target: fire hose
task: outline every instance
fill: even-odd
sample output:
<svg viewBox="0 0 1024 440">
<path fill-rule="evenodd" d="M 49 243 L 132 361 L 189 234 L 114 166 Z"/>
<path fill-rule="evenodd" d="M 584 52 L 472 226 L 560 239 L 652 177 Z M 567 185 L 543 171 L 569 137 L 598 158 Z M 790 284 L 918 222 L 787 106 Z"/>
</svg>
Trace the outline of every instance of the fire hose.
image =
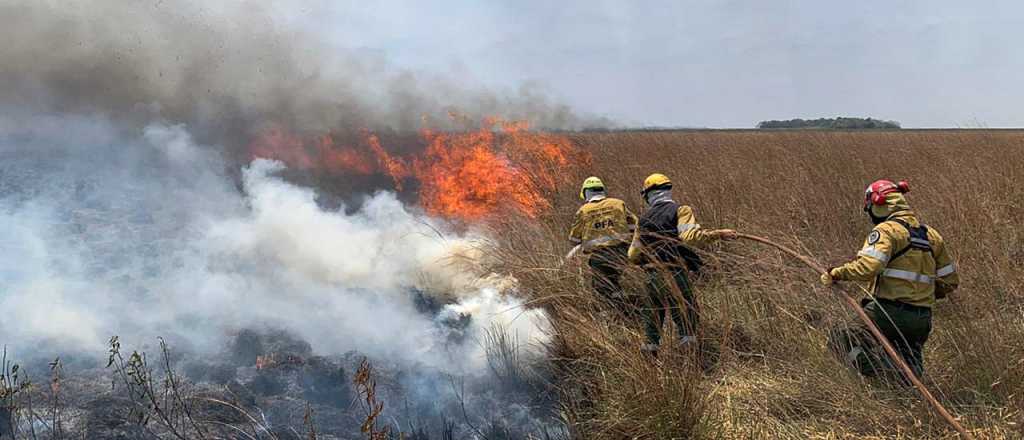
<svg viewBox="0 0 1024 440">
<path fill-rule="evenodd" d="M 949 424 L 965 439 L 973 439 L 973 437 L 931 393 L 899 354 L 873 321 L 866 314 L 858 302 L 848 292 L 838 285 L 832 284 L 832 290 L 840 295 L 844 301 L 857 315 L 867 328 L 880 343 L 887 354 L 914 386 L 922 396 L 945 421 Z M 752 241 L 772 247 L 798 260 L 820 275 L 827 273 L 825 269 L 810 258 L 799 253 L 785 246 L 762 237 L 743 233 L 737 233 L 737 238 Z M 565 257 L 563 261 L 569 260 L 581 251 L 582 245 L 577 245 Z"/>
<path fill-rule="evenodd" d="M 849 293 L 839 286 L 834 284 L 831 289 L 840 295 L 848 306 L 853 309 L 859 318 L 882 345 L 888 355 L 924 398 L 942 418 L 954 428 L 965 439 L 974 439 L 965 429 L 951 414 L 931 393 L 897 352 L 889 341 L 865 312 L 859 304 Z M 738 238 L 756 242 L 773 247 L 800 261 L 820 275 L 825 274 L 826 270 L 808 257 L 800 254 L 787 247 L 758 236 L 742 233 L 737 233 Z"/>
</svg>

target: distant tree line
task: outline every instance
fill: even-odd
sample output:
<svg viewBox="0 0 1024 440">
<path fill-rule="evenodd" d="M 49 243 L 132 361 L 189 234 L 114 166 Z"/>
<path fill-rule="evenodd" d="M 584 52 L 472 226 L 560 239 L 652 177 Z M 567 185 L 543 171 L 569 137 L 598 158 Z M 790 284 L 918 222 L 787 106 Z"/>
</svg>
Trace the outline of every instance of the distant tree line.
<svg viewBox="0 0 1024 440">
<path fill-rule="evenodd" d="M 893 121 L 887 121 L 869 118 L 836 117 L 838 118 L 800 119 L 762 121 L 757 124 L 757 129 L 872 129 L 897 129 L 901 128 L 899 122 Z"/>
</svg>

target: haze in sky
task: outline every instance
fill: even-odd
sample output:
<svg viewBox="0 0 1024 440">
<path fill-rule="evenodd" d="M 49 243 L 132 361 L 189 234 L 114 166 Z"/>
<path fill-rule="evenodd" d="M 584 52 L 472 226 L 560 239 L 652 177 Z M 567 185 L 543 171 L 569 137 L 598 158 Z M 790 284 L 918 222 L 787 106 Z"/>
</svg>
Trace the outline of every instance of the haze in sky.
<svg viewBox="0 0 1024 440">
<path fill-rule="evenodd" d="M 542 1 L 488 2 L 448 0 L 388 1 L 343 1 L 312 7 L 279 4 L 282 14 L 328 36 L 335 44 L 381 54 L 398 67 L 461 76 L 497 88 L 532 87 L 565 101 L 580 112 L 607 117 L 630 126 L 749 127 L 764 119 L 864 116 L 901 121 L 904 127 L 1024 127 L 1024 113 L 1017 111 L 1024 96 L 1024 81 L 1019 80 L 1024 63 L 1024 3 L 1009 1 L 979 2 L 949 1 L 643 1 Z"/>
</svg>

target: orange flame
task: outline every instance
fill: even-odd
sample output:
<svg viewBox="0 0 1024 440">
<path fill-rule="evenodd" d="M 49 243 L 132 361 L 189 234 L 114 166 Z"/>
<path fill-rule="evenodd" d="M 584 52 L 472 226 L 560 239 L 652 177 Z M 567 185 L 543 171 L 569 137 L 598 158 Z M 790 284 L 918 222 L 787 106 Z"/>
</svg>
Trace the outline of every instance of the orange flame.
<svg viewBox="0 0 1024 440">
<path fill-rule="evenodd" d="M 451 134 L 424 129 L 421 134 L 428 144 L 425 154 L 415 162 L 415 175 L 421 183 L 420 203 L 428 213 L 465 220 L 477 220 L 500 213 L 508 206 L 532 219 L 551 206 L 542 193 L 553 189 L 560 180 L 554 168 L 567 165 L 566 152 L 572 149 L 566 138 L 529 132 L 526 122 L 507 123 L 497 119 L 487 119 L 478 131 Z M 501 136 L 491 128 L 497 125 L 501 128 Z"/>
<path fill-rule="evenodd" d="M 364 175 L 372 174 L 374 170 L 373 164 L 366 155 L 358 151 L 351 147 L 335 147 L 333 138 L 327 135 L 318 137 L 316 145 L 318 154 L 323 164 L 329 169 L 342 169 L 349 170 Z"/>
<path fill-rule="evenodd" d="M 381 144 L 379 138 L 375 135 L 369 134 L 367 140 L 369 146 L 376 156 L 380 167 L 389 175 L 393 178 L 397 192 L 403 190 L 402 181 L 410 174 L 406 165 L 398 159 L 391 157 Z"/>
<path fill-rule="evenodd" d="M 368 175 L 377 172 L 373 159 L 367 152 L 358 150 L 350 146 L 338 146 L 331 135 L 322 135 L 309 139 L 305 139 L 286 130 L 279 126 L 272 126 L 267 129 L 250 144 L 249 148 L 252 158 L 258 157 L 279 160 L 291 168 L 303 170 L 321 170 L 336 172 L 345 171 L 363 175 Z"/>
<path fill-rule="evenodd" d="M 564 183 L 565 169 L 571 164 L 570 155 L 578 153 L 566 136 L 529 131 L 529 124 L 523 121 L 506 121 L 496 118 L 486 118 L 478 130 L 447 132 L 428 129 L 421 130 L 420 135 L 426 146 L 421 152 L 404 158 L 394 156 L 386 149 L 377 135 L 365 131 L 358 147 L 338 146 L 331 135 L 323 135 L 307 141 L 279 127 L 273 127 L 260 135 L 249 147 L 253 157 L 264 157 L 283 161 L 290 167 L 331 173 L 384 174 L 391 177 L 398 192 L 404 189 L 403 182 L 412 177 L 419 183 L 419 202 L 423 209 L 433 215 L 466 221 L 478 221 L 495 215 L 517 213 L 534 219 L 551 206 L 544 194 L 553 193 L 557 186 Z"/>
</svg>

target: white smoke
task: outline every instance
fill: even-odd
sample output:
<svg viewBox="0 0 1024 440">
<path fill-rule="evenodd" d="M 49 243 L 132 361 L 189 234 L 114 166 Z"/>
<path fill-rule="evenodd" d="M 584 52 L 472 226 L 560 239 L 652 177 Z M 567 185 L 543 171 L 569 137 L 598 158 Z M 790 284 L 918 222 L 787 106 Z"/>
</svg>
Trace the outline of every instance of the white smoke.
<svg viewBox="0 0 1024 440">
<path fill-rule="evenodd" d="M 243 169 L 240 189 L 235 186 L 215 148 L 196 146 L 185 126 L 153 123 L 137 134 L 121 132 L 104 119 L 66 116 L 36 116 L 0 126 L 0 279 L 0 340 L 22 355 L 54 356 L 66 351 L 103 354 L 104 344 L 112 334 L 137 343 L 161 336 L 186 349 L 211 352 L 223 349 L 227 335 L 242 328 L 275 327 L 297 334 L 323 354 L 354 350 L 388 359 L 419 362 L 440 368 L 479 369 L 484 365 L 481 333 L 495 323 L 515 330 L 521 340 L 535 341 L 545 335 L 541 312 L 524 310 L 514 297 L 514 280 L 482 276 L 464 265 L 463 258 L 477 256 L 474 234 L 453 234 L 444 223 L 406 208 L 389 192 L 374 193 L 354 213 L 319 206 L 315 190 L 294 185 L 276 177 L 283 164 L 258 159 Z M 468 340 L 459 344 L 447 343 L 439 318 L 416 310 L 412 300 L 413 288 L 428 292 L 449 305 L 442 314 L 471 313 Z"/>
</svg>

